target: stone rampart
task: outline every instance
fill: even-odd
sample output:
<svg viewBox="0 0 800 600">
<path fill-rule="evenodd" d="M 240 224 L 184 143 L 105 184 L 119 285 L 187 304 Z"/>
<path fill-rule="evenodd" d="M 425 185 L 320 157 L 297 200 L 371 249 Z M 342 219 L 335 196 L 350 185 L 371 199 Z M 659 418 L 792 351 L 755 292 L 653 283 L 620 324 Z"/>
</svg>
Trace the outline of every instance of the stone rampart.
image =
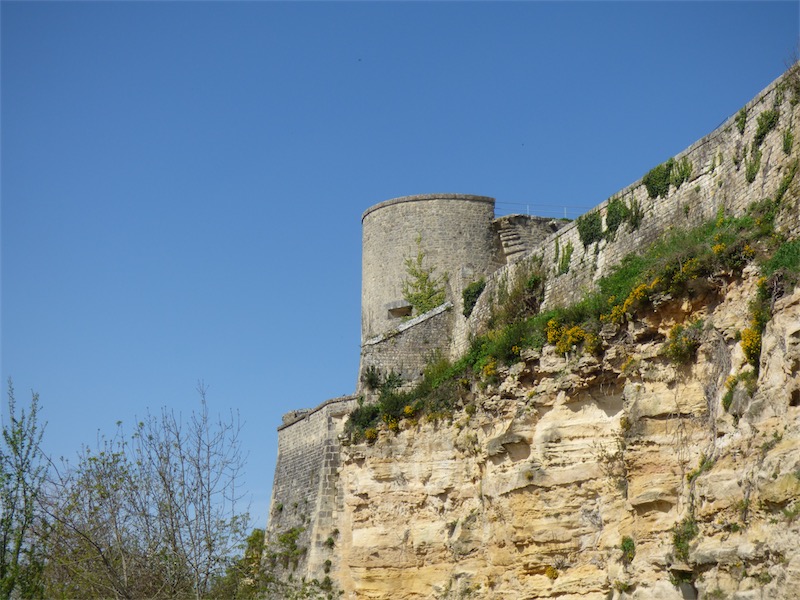
<svg viewBox="0 0 800 600">
<path fill-rule="evenodd" d="M 334 535 L 335 521 L 341 499 L 337 494 L 336 476 L 339 463 L 340 444 L 338 436 L 342 433 L 346 417 L 357 404 L 356 396 L 346 396 L 329 400 L 310 410 L 289 412 L 278 430 L 278 457 L 273 484 L 266 538 L 273 551 L 289 553 L 291 548 L 280 542 L 280 536 L 293 531 L 298 532 L 292 544 L 298 552 L 296 557 L 279 556 L 276 563 L 278 573 L 283 568 L 287 574 L 294 571 L 319 573 L 323 571 L 326 560 L 336 561 L 326 540 Z"/>
<path fill-rule="evenodd" d="M 686 159 L 691 165 L 691 176 L 677 188 L 672 184 L 666 197 L 651 198 L 642 178 L 588 212 L 600 211 L 605 232 L 608 203 L 614 198 L 621 199 L 628 206 L 638 206 L 642 216 L 638 229 L 623 222 L 613 239 L 602 239 L 584 246 L 581 240 L 577 221 L 568 224 L 526 254 L 527 258 L 540 257 L 546 272 L 544 308 L 570 304 L 581 299 L 605 275 L 627 255 L 646 247 L 672 228 L 690 228 L 712 219 L 721 210 L 730 215 L 741 215 L 754 202 L 774 195 L 797 158 L 799 131 L 795 131 L 793 146 L 789 154 L 784 151 L 784 132 L 800 122 L 800 104 L 793 104 L 778 79 L 744 107 L 746 114 L 743 132 L 739 130 L 739 113 L 733 115 L 714 131 L 674 157 L 676 165 Z M 500 268 L 487 279 L 487 285 L 465 326 L 457 329 L 451 355 L 456 356 L 466 351 L 471 336 L 482 331 L 491 313 L 500 284 L 509 285 L 529 266 L 523 261 Z M 760 159 L 758 167 L 754 167 L 753 141 L 757 131 L 759 115 L 774 109 L 779 112 L 778 123 L 766 136 L 759 147 Z M 797 218 L 786 220 L 787 231 L 797 235 Z M 798 185 L 799 175 L 792 185 Z M 794 214 L 798 211 L 795 199 Z M 752 179 L 748 182 L 748 168 Z"/>
</svg>

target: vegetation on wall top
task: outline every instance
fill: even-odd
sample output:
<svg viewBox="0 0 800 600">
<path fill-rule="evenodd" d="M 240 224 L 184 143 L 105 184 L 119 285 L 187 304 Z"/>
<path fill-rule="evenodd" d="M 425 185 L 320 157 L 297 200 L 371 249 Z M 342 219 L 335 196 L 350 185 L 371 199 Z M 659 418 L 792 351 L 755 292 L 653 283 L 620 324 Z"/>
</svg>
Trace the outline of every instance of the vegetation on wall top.
<svg viewBox="0 0 800 600">
<path fill-rule="evenodd" d="M 355 439 L 377 439 L 377 431 L 382 421 L 393 432 L 404 418 L 413 423 L 423 415 L 436 419 L 448 414 L 467 397 L 473 381 L 483 385 L 499 382 L 498 366 L 519 361 L 524 349 L 540 349 L 549 343 L 561 354 L 602 354 L 605 345 L 598 334 L 606 327 L 618 328 L 642 310 L 651 308 L 655 302 L 681 298 L 700 280 L 717 273 L 739 276 L 746 265 L 756 261 L 766 276 L 762 282 L 764 303 L 753 309 L 751 323 L 742 331 L 743 348 L 751 362 L 757 366 L 763 329 L 770 316 L 772 303 L 800 279 L 800 241 L 784 239 L 774 228 L 775 219 L 782 208 L 798 167 L 796 161 L 787 171 L 773 198 L 753 203 L 742 217 L 733 217 L 721 212 L 715 218 L 694 229 L 673 229 L 644 251 L 629 255 L 598 282 L 597 290 L 572 305 L 539 312 L 535 302 L 528 305 L 520 301 L 534 287 L 541 285 L 541 274 L 535 268 L 529 278 L 520 278 L 512 290 L 499 295 L 495 314 L 504 317 L 492 319 L 489 332 L 474 339 L 468 352 L 454 363 L 438 357 L 429 364 L 421 381 L 412 388 L 401 391 L 396 387 L 384 390 L 377 405 L 362 405 L 353 414 L 349 428 Z M 693 361 L 705 327 L 701 320 L 675 326 L 664 343 L 663 356 L 678 365 Z M 614 200 L 611 222 L 619 226 L 621 210 Z"/>
</svg>

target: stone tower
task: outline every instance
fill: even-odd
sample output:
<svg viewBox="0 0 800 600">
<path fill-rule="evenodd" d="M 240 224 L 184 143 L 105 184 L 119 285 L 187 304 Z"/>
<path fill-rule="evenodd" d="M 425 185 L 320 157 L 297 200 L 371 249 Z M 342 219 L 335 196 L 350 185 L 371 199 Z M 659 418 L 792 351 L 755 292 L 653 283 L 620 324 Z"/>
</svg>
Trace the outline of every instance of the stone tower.
<svg viewBox="0 0 800 600">
<path fill-rule="evenodd" d="M 419 250 L 425 253 L 425 266 L 435 268 L 434 276 L 447 275 L 447 299 L 455 303 L 465 285 L 493 271 L 497 266 L 501 251 L 493 226 L 495 200 L 489 197 L 460 194 L 424 194 L 397 198 L 374 205 L 365 211 L 362 217 L 362 344 L 369 339 L 395 329 L 410 315 L 410 305 L 403 299 L 402 286 L 408 276 L 405 261 L 416 257 Z"/>
</svg>

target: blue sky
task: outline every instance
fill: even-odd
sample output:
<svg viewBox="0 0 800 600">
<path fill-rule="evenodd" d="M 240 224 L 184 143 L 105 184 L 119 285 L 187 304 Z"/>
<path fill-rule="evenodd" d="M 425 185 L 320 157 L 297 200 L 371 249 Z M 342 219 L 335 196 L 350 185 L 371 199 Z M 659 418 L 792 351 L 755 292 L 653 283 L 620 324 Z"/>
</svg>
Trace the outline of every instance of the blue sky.
<svg viewBox="0 0 800 600">
<path fill-rule="evenodd" d="M 197 381 L 206 383 L 211 412 L 240 411 L 255 525 L 264 526 L 277 446 L 276 429 L 283 413 L 354 391 L 360 336 L 360 215 L 371 204 L 402 195 L 438 192 L 485 194 L 498 198 L 498 211 L 576 217 L 719 125 L 784 71 L 800 34 L 800 10 L 797 2 L 233 3 L 2 2 L 0 6 L 1 95 L 2 377 L 14 379 L 18 402 L 38 391 L 47 425 L 45 447 L 51 454 L 70 456 L 102 432 L 166 405 L 186 413 L 198 407 Z"/>
</svg>

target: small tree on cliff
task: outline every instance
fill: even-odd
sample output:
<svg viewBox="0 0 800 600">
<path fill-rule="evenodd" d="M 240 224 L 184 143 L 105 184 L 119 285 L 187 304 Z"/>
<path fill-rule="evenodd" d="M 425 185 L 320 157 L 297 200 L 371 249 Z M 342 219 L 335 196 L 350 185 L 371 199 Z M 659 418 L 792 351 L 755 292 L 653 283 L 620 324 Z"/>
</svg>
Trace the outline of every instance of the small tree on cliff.
<svg viewBox="0 0 800 600">
<path fill-rule="evenodd" d="M 415 314 L 422 314 L 442 304 L 446 297 L 445 289 L 448 279 L 447 275 L 434 276 L 435 267 L 424 267 L 425 255 L 421 242 L 421 234 L 416 237 L 417 253 L 415 258 L 405 258 L 405 265 L 408 277 L 403 283 L 402 288 L 403 298 L 413 307 Z"/>
</svg>

